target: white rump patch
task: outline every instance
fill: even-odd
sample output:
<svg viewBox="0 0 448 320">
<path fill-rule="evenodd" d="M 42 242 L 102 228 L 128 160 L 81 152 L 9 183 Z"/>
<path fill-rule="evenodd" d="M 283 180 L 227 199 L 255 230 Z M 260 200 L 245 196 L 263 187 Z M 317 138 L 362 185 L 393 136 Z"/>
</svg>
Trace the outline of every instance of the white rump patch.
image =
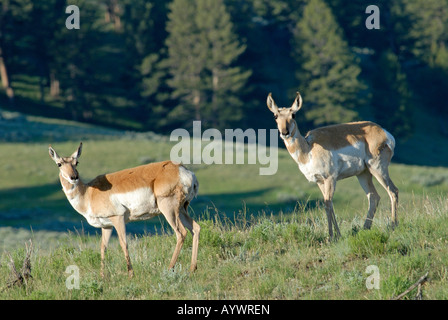
<svg viewBox="0 0 448 320">
<path fill-rule="evenodd" d="M 186 196 L 186 201 L 190 201 L 197 195 L 198 189 L 198 182 L 194 173 L 182 166 L 179 166 L 179 180 L 183 187 L 183 191 Z"/>
<path fill-rule="evenodd" d="M 383 130 L 386 134 L 387 139 L 386 142 L 387 146 L 389 147 L 392 152 L 393 155 L 394 151 L 395 145 L 395 140 L 393 136 L 388 131 L 383 128 Z"/>
</svg>

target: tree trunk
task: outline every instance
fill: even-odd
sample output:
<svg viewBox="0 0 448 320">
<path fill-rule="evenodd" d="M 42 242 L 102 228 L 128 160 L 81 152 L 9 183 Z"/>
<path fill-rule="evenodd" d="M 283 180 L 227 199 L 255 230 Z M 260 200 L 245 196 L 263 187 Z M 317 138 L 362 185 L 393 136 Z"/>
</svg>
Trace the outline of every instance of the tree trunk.
<svg viewBox="0 0 448 320">
<path fill-rule="evenodd" d="M 51 70 L 50 75 L 50 95 L 54 98 L 59 97 L 60 91 L 60 83 L 56 76 L 55 72 Z"/>
<path fill-rule="evenodd" d="M 212 118 L 213 126 L 216 127 L 218 126 L 218 122 L 219 118 L 218 113 L 219 115 L 218 108 L 218 103 L 217 98 L 219 87 L 219 74 L 218 76 L 219 71 L 217 68 L 213 68 L 212 71 L 212 84 L 213 88 L 212 105 L 212 114 L 213 112 Z"/>
<path fill-rule="evenodd" d="M 200 94 L 199 90 L 194 90 L 193 93 L 193 103 L 195 110 L 195 120 L 201 121 L 200 108 Z"/>
<path fill-rule="evenodd" d="M 119 31 L 120 30 L 122 25 L 120 15 L 119 16 L 120 11 L 117 0 L 110 0 L 106 2 L 106 4 L 107 8 L 105 14 L 105 22 L 108 23 L 113 23 L 115 31 Z"/>
<path fill-rule="evenodd" d="M 14 92 L 11 86 L 10 85 L 10 80 L 6 65 L 2 54 L 2 49 L 0 46 L 0 74 L 2 85 L 2 86 L 6 91 L 6 93 L 11 101 L 14 97 Z"/>
<path fill-rule="evenodd" d="M 3 88 L 6 90 L 6 93 L 12 105 L 14 97 L 14 92 L 10 84 L 10 79 L 5 60 L 3 50 L 3 35 L 4 17 L 9 10 L 9 1 L 3 1 L 2 6 L 0 17 L 0 75 Z"/>
</svg>

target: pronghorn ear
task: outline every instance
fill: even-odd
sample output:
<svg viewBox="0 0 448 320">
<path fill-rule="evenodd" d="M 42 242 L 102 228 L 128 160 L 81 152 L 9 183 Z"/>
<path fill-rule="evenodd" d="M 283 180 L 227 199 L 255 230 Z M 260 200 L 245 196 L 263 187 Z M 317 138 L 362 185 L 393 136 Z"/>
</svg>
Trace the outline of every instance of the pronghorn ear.
<svg viewBox="0 0 448 320">
<path fill-rule="evenodd" d="M 58 154 L 56 152 L 51 146 L 50 144 L 49 149 L 49 153 L 50 157 L 54 160 L 53 161 L 57 162 L 60 158 Z"/>
<path fill-rule="evenodd" d="M 78 159 L 81 155 L 82 149 L 82 142 L 81 142 L 77 150 L 77 151 L 74 152 L 71 157 L 74 158 Z"/>
<path fill-rule="evenodd" d="M 294 114 L 301 109 L 302 105 L 302 98 L 299 92 L 297 92 L 297 95 L 295 99 L 291 108 L 291 109 L 293 113 Z"/>
<path fill-rule="evenodd" d="M 273 101 L 272 95 L 270 92 L 267 98 L 267 105 L 269 109 L 272 113 L 276 114 L 278 113 L 278 109 L 277 104 L 276 106 L 274 99 Z"/>
</svg>

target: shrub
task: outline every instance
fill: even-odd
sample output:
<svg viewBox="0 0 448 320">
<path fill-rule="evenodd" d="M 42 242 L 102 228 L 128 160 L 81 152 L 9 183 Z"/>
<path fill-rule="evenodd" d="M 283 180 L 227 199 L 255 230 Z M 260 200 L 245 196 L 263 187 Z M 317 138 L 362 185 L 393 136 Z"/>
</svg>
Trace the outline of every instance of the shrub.
<svg viewBox="0 0 448 320">
<path fill-rule="evenodd" d="M 348 242 L 351 253 L 358 257 L 366 258 L 374 255 L 383 254 L 386 252 L 386 245 L 390 236 L 385 233 L 379 230 L 375 229 L 373 230 L 363 230 L 359 231 L 356 235 L 349 237 Z"/>
<path fill-rule="evenodd" d="M 92 280 L 87 280 L 81 281 L 81 285 L 80 289 L 83 296 L 91 298 L 97 298 L 103 294 L 103 283 L 94 279 L 90 279 Z"/>
<path fill-rule="evenodd" d="M 403 292 L 412 284 L 410 280 L 405 277 L 401 275 L 397 275 L 393 274 L 389 278 L 385 279 L 381 285 L 381 291 L 382 295 L 388 298 L 392 298 L 402 293 Z"/>
<path fill-rule="evenodd" d="M 272 220 L 268 219 L 264 219 L 261 223 L 258 224 L 253 227 L 250 233 L 250 238 L 257 241 L 266 242 L 273 241 L 277 238 L 277 234 L 279 230 L 279 227 Z"/>
<path fill-rule="evenodd" d="M 223 244 L 223 240 L 221 236 L 222 232 L 212 221 L 210 221 L 204 220 L 200 222 L 201 229 L 200 234 L 200 242 L 202 246 L 209 246 L 217 248 L 221 248 Z"/>
</svg>

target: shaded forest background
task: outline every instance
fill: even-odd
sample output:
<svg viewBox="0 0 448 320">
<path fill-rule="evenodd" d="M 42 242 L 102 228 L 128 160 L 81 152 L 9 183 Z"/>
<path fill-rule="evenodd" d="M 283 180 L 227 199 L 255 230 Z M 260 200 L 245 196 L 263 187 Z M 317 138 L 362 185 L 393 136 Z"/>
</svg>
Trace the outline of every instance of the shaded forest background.
<svg viewBox="0 0 448 320">
<path fill-rule="evenodd" d="M 308 130 L 315 126 L 362 119 L 375 121 L 390 131 L 401 141 L 407 141 L 415 135 L 422 112 L 431 115 L 428 125 L 442 137 L 448 136 L 448 89 L 448 0 L 347 1 L 335 0 L 81 0 L 74 1 L 56 0 L 0 0 L 0 108 L 35 115 L 68 119 L 122 129 L 168 133 L 177 127 L 192 128 L 192 120 L 202 120 L 202 128 L 274 128 L 273 120 L 265 104 L 267 93 L 272 92 L 279 106 L 289 106 L 299 90 L 304 98 L 303 112 L 299 116 L 299 122 Z M 80 29 L 67 29 L 65 8 L 72 3 L 80 8 Z M 380 29 L 366 29 L 365 22 L 370 14 L 364 12 L 371 3 L 380 8 Z"/>
</svg>

